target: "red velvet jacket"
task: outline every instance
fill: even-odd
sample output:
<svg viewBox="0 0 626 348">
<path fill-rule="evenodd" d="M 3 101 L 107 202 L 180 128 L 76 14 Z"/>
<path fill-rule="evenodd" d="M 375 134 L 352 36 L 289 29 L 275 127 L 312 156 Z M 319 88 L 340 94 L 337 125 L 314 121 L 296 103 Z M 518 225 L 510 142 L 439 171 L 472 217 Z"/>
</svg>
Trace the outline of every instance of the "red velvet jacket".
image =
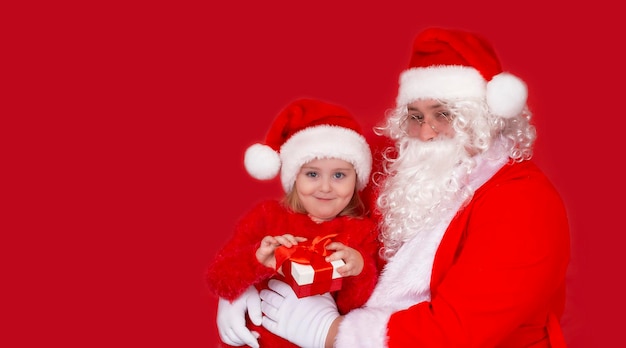
<svg viewBox="0 0 626 348">
<path fill-rule="evenodd" d="M 410 345 L 422 347 L 442 347 L 452 345 L 460 347 L 551 347 L 565 346 L 558 321 L 564 311 L 565 297 L 565 278 L 569 257 L 569 228 L 563 203 L 551 184 L 531 161 L 504 166 L 491 180 L 477 190 L 470 204 L 451 222 L 436 253 L 431 280 L 431 303 L 424 302 L 392 315 L 388 325 L 389 347 L 406 347 Z"/>
<path fill-rule="evenodd" d="M 281 235 L 287 233 L 312 239 L 317 236 L 324 236 L 330 234 L 339 234 L 332 240 L 340 242 L 361 252 L 365 262 L 364 268 L 360 275 L 343 278 L 342 289 L 333 294 L 339 310 L 343 314 L 364 304 L 369 297 L 376 283 L 378 271 L 376 265 L 379 243 L 377 239 L 377 230 L 373 221 L 367 218 L 361 219 L 346 217 L 339 217 L 319 224 L 314 222 L 305 214 L 290 212 L 275 201 L 268 201 L 259 205 L 246 215 L 237 226 L 234 235 L 217 255 L 214 261 L 209 267 L 207 274 L 209 288 L 215 295 L 231 300 L 235 299 L 251 285 L 255 285 L 259 290 L 265 287 L 268 280 L 276 274 L 275 270 L 264 266 L 257 261 L 255 254 L 262 238 L 267 235 Z M 296 346 L 270 333 L 261 326 L 255 326 L 248 321 L 248 327 L 261 334 L 259 341 L 261 347 L 296 347 Z"/>
</svg>

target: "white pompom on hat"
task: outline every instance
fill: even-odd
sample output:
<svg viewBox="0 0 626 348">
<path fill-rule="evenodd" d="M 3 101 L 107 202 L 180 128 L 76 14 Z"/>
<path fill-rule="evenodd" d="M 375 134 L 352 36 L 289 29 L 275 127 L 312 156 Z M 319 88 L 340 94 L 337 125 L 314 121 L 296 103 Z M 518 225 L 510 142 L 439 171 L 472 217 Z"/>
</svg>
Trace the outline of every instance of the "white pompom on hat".
<svg viewBox="0 0 626 348">
<path fill-rule="evenodd" d="M 349 112 L 343 107 L 314 99 L 298 99 L 290 104 L 280 112 L 273 122 L 266 136 L 265 144 L 257 143 L 252 145 L 246 150 L 244 158 L 244 165 L 248 173 L 253 177 L 260 180 L 270 180 L 277 176 L 279 171 L 283 188 L 288 194 L 292 189 L 297 175 L 302 165 L 314 159 L 329 158 L 336 158 L 344 160 L 352 164 L 357 172 L 357 187 L 360 191 L 367 185 L 372 165 L 372 157 L 370 148 L 362 134 L 360 126 Z"/>
<path fill-rule="evenodd" d="M 396 101 L 398 106 L 407 105 L 415 100 L 423 98 L 445 99 L 468 98 L 482 99 L 486 101 L 491 113 L 504 118 L 514 117 L 523 111 L 527 100 L 527 86 L 521 79 L 507 72 L 503 72 L 496 53 L 488 41 L 478 35 L 463 31 L 438 28 L 429 28 L 420 33 L 415 39 L 409 68 L 401 73 L 399 83 L 399 91 Z"/>
</svg>

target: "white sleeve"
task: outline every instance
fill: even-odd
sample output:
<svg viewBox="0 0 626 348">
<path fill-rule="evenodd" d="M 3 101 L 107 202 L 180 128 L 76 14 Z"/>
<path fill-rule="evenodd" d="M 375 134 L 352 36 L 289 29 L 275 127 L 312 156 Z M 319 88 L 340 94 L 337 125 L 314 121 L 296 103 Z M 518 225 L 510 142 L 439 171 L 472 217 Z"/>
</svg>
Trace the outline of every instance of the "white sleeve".
<svg viewBox="0 0 626 348">
<path fill-rule="evenodd" d="M 387 347 L 387 326 L 389 319 L 393 312 L 391 309 L 366 307 L 351 310 L 347 315 L 345 315 L 339 327 L 337 336 L 335 338 L 334 346 L 338 348 L 369 347 L 376 348 Z"/>
</svg>

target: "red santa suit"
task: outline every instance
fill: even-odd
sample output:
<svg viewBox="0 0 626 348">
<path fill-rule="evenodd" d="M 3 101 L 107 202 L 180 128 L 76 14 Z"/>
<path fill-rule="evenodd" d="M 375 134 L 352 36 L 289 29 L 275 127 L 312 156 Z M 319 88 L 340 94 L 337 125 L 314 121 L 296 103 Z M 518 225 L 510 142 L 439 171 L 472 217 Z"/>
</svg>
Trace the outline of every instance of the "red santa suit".
<svg viewBox="0 0 626 348">
<path fill-rule="evenodd" d="M 365 262 L 363 271 L 359 275 L 343 278 L 342 289 L 333 293 L 340 313 L 345 314 L 351 310 L 362 306 L 369 297 L 377 281 L 376 261 L 379 245 L 376 226 L 371 219 L 342 216 L 320 223 L 313 222 L 308 215 L 287 210 L 278 201 L 267 201 L 257 206 L 240 221 L 233 237 L 216 256 L 208 271 L 208 282 L 210 290 L 216 295 L 229 300 L 233 300 L 242 294 L 252 284 L 259 290 L 267 287 L 267 281 L 276 274 L 276 270 L 266 267 L 257 261 L 255 254 L 263 237 L 267 235 L 278 235 L 289 233 L 295 236 L 307 237 L 310 242 L 316 237 L 337 234 L 333 239 L 359 251 Z M 261 347 L 297 347 L 291 343 L 271 333 L 261 326 L 255 326 L 248 320 L 248 328 L 260 333 L 259 343 Z"/>
<path fill-rule="evenodd" d="M 505 154 L 499 154 L 500 161 L 493 161 L 493 154 L 477 155 L 478 166 L 469 177 L 469 184 L 475 191 L 472 200 L 453 216 L 449 216 L 428 234 L 406 242 L 388 262 L 381 273 L 378 284 L 365 307 L 351 311 L 343 318 L 335 341 L 337 347 L 566 347 L 559 324 L 565 301 L 565 277 L 569 256 L 569 230 L 565 208 L 558 193 L 541 171 L 530 161 L 511 163 Z"/>
</svg>

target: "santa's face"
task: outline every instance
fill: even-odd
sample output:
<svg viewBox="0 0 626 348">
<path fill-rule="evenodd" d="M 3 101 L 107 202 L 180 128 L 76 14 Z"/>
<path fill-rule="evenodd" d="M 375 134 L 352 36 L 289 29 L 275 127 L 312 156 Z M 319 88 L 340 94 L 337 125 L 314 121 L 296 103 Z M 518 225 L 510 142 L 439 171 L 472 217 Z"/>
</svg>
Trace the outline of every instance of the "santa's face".
<svg viewBox="0 0 626 348">
<path fill-rule="evenodd" d="M 357 181 L 356 172 L 352 164 L 344 160 L 327 158 L 328 159 L 316 159 L 303 165 L 296 177 L 295 185 L 298 197 L 304 208 L 312 219 L 318 222 L 330 220 L 334 218 L 349 204 L 355 191 L 356 179 Z"/>
<path fill-rule="evenodd" d="M 407 113 L 400 126 L 408 136 L 417 138 L 423 141 L 430 141 L 438 136 L 453 137 L 454 130 L 451 124 L 452 120 L 452 114 L 448 108 L 439 101 L 432 99 L 424 99 L 415 101 L 407 105 Z"/>
</svg>

